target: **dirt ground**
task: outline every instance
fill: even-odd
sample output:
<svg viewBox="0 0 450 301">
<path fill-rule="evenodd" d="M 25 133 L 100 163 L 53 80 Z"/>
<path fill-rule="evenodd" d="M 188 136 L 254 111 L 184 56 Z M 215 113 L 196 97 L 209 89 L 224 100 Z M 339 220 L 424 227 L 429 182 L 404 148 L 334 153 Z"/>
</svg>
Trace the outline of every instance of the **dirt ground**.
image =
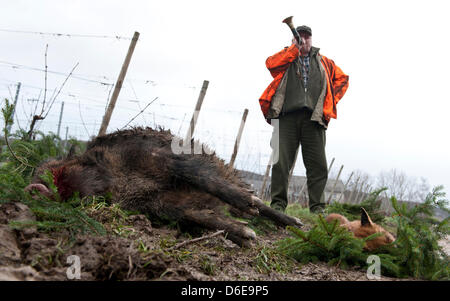
<svg viewBox="0 0 450 301">
<path fill-rule="evenodd" d="M 68 271 L 73 262 L 68 262 L 68 256 L 75 255 L 79 257 L 81 269 L 80 280 L 200 280 L 204 281 L 265 280 L 279 281 L 288 280 L 296 280 L 367 281 L 366 270 L 346 270 L 329 266 L 325 263 L 312 263 L 301 265 L 293 261 L 272 257 L 270 251 L 275 242 L 289 235 L 285 229 L 278 229 L 278 231 L 259 234 L 252 248 L 241 248 L 221 235 L 177 248 L 173 247 L 178 243 L 191 239 L 177 230 L 166 227 L 154 227 L 144 215 L 132 215 L 127 220 L 131 226 L 127 230 L 126 234 L 102 236 L 77 236 L 75 240 L 68 244 L 68 233 L 42 233 L 33 228 L 18 230 L 11 229 L 8 223 L 14 220 L 19 221 L 35 219 L 28 207 L 20 203 L 9 203 L 0 205 L 0 280 L 68 280 Z M 382 276 L 380 280 L 400 280 Z M 446 246 L 449 251 L 450 245 L 447 239 Z"/>
</svg>

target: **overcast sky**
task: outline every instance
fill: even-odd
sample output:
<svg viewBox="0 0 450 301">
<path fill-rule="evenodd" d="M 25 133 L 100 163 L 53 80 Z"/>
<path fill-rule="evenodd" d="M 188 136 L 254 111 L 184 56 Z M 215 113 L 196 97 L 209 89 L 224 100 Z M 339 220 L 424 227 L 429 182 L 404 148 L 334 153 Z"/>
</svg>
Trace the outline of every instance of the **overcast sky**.
<svg viewBox="0 0 450 301">
<path fill-rule="evenodd" d="M 338 105 L 338 120 L 331 120 L 327 134 L 327 155 L 329 163 L 335 157 L 334 170 L 344 164 L 343 179 L 357 168 L 375 177 L 381 172 L 396 168 L 411 177 L 425 177 L 431 186 L 444 185 L 448 196 L 450 184 L 449 126 L 447 117 L 450 110 L 448 89 L 450 43 L 447 32 L 450 26 L 448 1 L 195 1 L 39 1 L 1 0 L 0 21 L 0 100 L 15 96 L 17 82 L 22 82 L 14 129 L 25 126 L 37 98 L 43 99 L 45 80 L 45 51 L 47 43 L 48 86 L 47 101 L 51 98 L 54 89 L 58 89 L 75 64 L 79 64 L 57 98 L 46 120 L 39 125 L 39 130 L 56 132 L 61 102 L 65 103 L 61 134 L 64 139 L 66 126 L 70 135 L 82 139 L 97 134 L 111 87 L 115 83 L 134 32 L 138 31 L 140 35 L 108 132 L 122 128 L 154 98 L 159 98 L 133 121 L 131 125 L 160 125 L 181 136 L 185 135 L 203 80 L 210 82 L 194 136 L 216 149 L 219 156 L 229 162 L 244 108 L 250 109 L 237 160 L 237 167 L 263 173 L 271 151 L 269 144 L 272 128 L 265 123 L 257 100 L 272 79 L 265 66 L 265 59 L 291 43 L 291 32 L 281 21 L 292 14 L 296 25 L 308 24 L 313 30 L 313 46 L 319 47 L 322 54 L 332 59 L 350 78 L 349 90 Z M 294 174 L 305 175 L 304 167 L 299 159 Z"/>
</svg>

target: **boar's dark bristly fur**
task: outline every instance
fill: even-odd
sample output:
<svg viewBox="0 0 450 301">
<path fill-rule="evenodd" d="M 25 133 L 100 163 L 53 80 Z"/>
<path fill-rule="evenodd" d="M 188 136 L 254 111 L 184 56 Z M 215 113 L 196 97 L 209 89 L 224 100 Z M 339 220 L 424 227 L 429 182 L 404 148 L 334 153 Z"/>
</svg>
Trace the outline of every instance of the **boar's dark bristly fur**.
<svg viewBox="0 0 450 301">
<path fill-rule="evenodd" d="M 229 217 L 225 212 L 229 209 L 253 216 L 262 213 L 281 225 L 291 224 L 300 225 L 299 221 L 269 208 L 260 201 L 255 199 L 244 184 L 226 164 L 214 154 L 173 154 L 171 147 L 173 136 L 169 131 L 146 128 L 133 128 L 98 137 L 88 143 L 87 149 L 82 155 L 44 163 L 37 170 L 32 183 L 45 184 L 40 177 L 46 169 L 51 171 L 61 199 L 67 199 L 75 192 L 79 192 L 80 197 L 111 193 L 113 202 L 119 203 L 123 209 L 139 211 L 153 218 L 175 220 L 181 223 L 195 225 L 214 230 L 223 229 L 228 233 L 228 237 L 240 245 L 248 245 L 250 239 L 255 238 L 255 233 L 241 223 Z"/>
</svg>

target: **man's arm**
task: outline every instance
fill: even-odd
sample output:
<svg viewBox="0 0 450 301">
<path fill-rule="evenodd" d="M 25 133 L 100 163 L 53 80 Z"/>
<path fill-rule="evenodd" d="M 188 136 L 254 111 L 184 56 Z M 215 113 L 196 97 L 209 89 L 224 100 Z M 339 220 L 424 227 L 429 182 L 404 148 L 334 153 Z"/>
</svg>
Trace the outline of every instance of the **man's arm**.
<svg viewBox="0 0 450 301">
<path fill-rule="evenodd" d="M 324 65 L 325 68 L 333 87 L 334 97 L 336 105 L 344 95 L 348 87 L 349 83 L 349 76 L 344 73 L 334 62 L 334 61 L 322 55 L 322 59 L 325 64 Z"/>
<path fill-rule="evenodd" d="M 294 44 L 288 47 L 266 59 L 266 66 L 269 70 L 274 79 L 270 84 L 265 90 L 259 99 L 260 106 L 264 116 L 267 116 L 270 106 L 271 100 L 276 91 L 277 88 L 280 83 L 284 73 L 288 68 L 290 63 L 296 59 L 299 55 L 299 51 L 296 45 Z M 271 124 L 270 118 L 265 120 L 270 124 Z"/>
<path fill-rule="evenodd" d="M 335 69 L 333 83 L 335 87 L 334 91 L 335 95 L 336 102 L 337 104 L 344 95 L 347 90 L 349 83 L 349 76 L 345 74 L 344 73 L 337 65 L 335 65 Z"/>
<path fill-rule="evenodd" d="M 280 74 L 284 72 L 288 68 L 290 63 L 294 61 L 299 55 L 298 47 L 294 43 L 289 47 L 285 48 L 279 52 L 267 58 L 266 62 L 266 66 L 269 70 L 274 79 L 276 77 Z"/>
</svg>

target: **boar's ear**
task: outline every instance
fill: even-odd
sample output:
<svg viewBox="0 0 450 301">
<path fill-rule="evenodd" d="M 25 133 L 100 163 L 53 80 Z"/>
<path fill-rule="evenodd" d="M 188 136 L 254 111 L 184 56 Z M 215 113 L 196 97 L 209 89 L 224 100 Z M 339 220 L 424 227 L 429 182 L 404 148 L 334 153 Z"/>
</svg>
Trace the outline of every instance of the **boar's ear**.
<svg viewBox="0 0 450 301">
<path fill-rule="evenodd" d="M 362 206 L 361 209 L 361 225 L 364 226 L 368 225 L 372 225 L 372 222 L 370 217 L 366 211 Z"/>
<path fill-rule="evenodd" d="M 76 145 L 71 145 L 71 146 L 67 155 L 66 159 L 70 160 L 71 159 L 75 156 L 76 150 Z"/>
</svg>

